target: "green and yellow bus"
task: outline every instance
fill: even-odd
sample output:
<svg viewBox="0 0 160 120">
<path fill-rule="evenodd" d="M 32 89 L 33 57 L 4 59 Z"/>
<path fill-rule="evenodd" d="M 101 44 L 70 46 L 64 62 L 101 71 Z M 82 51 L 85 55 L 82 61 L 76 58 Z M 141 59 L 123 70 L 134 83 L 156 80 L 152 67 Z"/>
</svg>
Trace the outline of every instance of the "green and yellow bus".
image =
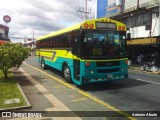
<svg viewBox="0 0 160 120">
<path fill-rule="evenodd" d="M 73 82 L 78 85 L 83 85 L 86 83 L 98 82 L 116 80 L 120 80 L 128 77 L 128 60 L 126 52 L 126 27 L 123 23 L 113 20 L 105 18 L 100 18 L 98 19 L 88 20 L 76 25 L 45 35 L 41 37 L 36 39 L 36 58 L 41 64 L 42 68 L 46 68 L 46 66 L 49 66 L 61 71 L 62 71 L 63 75 L 67 82 Z"/>
</svg>

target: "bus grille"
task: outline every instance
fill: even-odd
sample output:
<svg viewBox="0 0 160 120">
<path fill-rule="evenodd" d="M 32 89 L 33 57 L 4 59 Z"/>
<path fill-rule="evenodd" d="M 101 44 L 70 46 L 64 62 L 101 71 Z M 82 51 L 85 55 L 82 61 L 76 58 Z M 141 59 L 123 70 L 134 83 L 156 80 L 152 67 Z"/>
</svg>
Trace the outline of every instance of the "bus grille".
<svg viewBox="0 0 160 120">
<path fill-rule="evenodd" d="M 97 73 L 106 73 L 119 72 L 119 68 L 112 68 L 110 69 L 99 69 L 98 68 Z"/>
<path fill-rule="evenodd" d="M 120 61 L 107 61 L 103 62 L 96 62 L 96 66 L 99 67 L 108 67 L 119 66 L 120 65 Z"/>
</svg>

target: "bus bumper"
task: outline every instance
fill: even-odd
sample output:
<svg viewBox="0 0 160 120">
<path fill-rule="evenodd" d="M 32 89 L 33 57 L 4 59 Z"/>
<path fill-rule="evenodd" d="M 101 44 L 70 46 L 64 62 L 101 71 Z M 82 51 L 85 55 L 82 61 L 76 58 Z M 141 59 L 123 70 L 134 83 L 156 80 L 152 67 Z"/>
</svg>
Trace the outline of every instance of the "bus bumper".
<svg viewBox="0 0 160 120">
<path fill-rule="evenodd" d="M 103 77 L 94 78 L 90 77 L 83 77 L 82 80 L 84 84 L 87 83 L 101 82 L 113 81 L 118 80 L 122 80 L 128 78 L 128 74 L 123 74 L 125 75 L 115 76 L 113 74 L 112 78 L 111 76 Z"/>
</svg>

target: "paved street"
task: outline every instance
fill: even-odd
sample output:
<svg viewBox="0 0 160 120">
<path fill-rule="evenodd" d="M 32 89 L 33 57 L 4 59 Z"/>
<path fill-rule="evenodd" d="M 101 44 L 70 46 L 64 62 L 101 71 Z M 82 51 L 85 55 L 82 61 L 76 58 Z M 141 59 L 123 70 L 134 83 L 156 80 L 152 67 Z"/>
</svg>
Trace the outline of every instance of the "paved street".
<svg viewBox="0 0 160 120">
<path fill-rule="evenodd" d="M 148 74 L 141 72 L 137 72 L 130 70 L 129 73 L 129 79 L 123 80 L 124 81 L 109 82 L 105 83 L 93 84 L 87 85 L 86 87 L 80 88 L 83 90 L 103 100 L 112 104 L 125 111 L 134 111 L 139 110 L 143 111 L 144 110 L 155 111 L 160 110 L 160 103 L 159 98 L 160 100 L 160 95 L 158 91 L 160 91 L 160 76 L 158 75 L 152 74 Z M 34 61 L 34 59 L 28 59 L 30 60 L 26 61 L 27 63 L 32 65 L 41 69 L 39 63 Z M 64 79 L 59 75 L 61 75 L 57 70 L 55 75 L 52 68 L 46 71 L 53 75 L 59 77 L 57 78 Z"/>
<path fill-rule="evenodd" d="M 61 77 L 61 73 L 51 68 L 46 69 L 48 70 L 42 70 L 39 63 L 36 61 L 34 57 L 30 57 L 22 66 L 22 69 L 16 73 L 17 78 L 29 101 L 31 102 L 32 108 L 28 109 L 25 109 L 25 111 L 52 111 L 57 110 L 64 111 L 62 110 L 73 111 L 121 111 L 127 111 L 122 113 L 116 112 L 114 113 L 125 116 L 120 118 L 123 119 L 135 119 L 132 117 L 130 118 L 124 115 L 130 111 L 160 111 L 160 100 L 159 102 L 160 96 L 159 92 L 160 90 L 160 86 L 159 75 L 150 74 L 146 74 L 146 73 L 129 70 L 129 79 L 121 81 L 103 83 L 95 84 L 90 84 L 84 87 L 79 87 L 73 84 L 69 84 L 64 82 L 64 78 Z M 120 119 L 116 117 L 100 117 L 98 118 L 93 118 L 96 119 Z M 147 117 L 140 117 L 136 119 L 145 120 L 150 120 L 150 117 L 146 118 Z M 29 82 L 30 77 L 25 78 L 20 74 L 22 73 L 26 76 L 31 76 L 31 80 Z M 92 119 L 90 118 L 83 117 L 83 119 Z M 159 118 L 153 118 L 156 120 Z"/>
<path fill-rule="evenodd" d="M 91 95 L 79 88 L 73 84 L 69 84 L 63 81 L 65 80 L 60 76 L 60 72 L 57 71 L 51 68 L 50 68 L 46 70 L 42 70 L 39 63 L 32 57 L 31 57 L 24 63 L 23 63 L 22 67 L 19 71 L 15 72 L 16 77 L 25 93 L 32 106 L 32 108 L 26 109 L 22 109 L 22 111 L 81 111 L 83 113 L 79 112 L 75 115 L 80 114 L 80 118 L 76 116 L 76 119 L 82 119 L 86 120 L 91 119 L 100 120 L 100 119 L 104 120 L 121 119 L 118 117 L 112 117 L 112 115 L 111 114 L 113 114 L 117 116 L 124 116 L 120 118 L 123 118 L 124 120 L 131 119 L 133 118 L 129 116 L 124 112 L 122 112 L 117 108 Z M 104 116 L 104 113 L 101 113 L 100 111 L 115 111 L 110 114 L 109 114 Z M 92 117 L 85 117 L 88 116 L 98 116 L 96 115 L 101 115 L 102 117 L 90 118 Z M 72 117 L 69 119 L 75 119 L 73 113 L 69 112 L 68 115 L 69 113 Z M 96 111 L 94 112 L 83 112 L 84 111 Z M 99 111 L 100 112 L 100 114 L 96 113 Z M 16 119 L 12 119 L 10 120 L 14 120 Z"/>
<path fill-rule="evenodd" d="M 129 79 L 128 79 L 121 81 L 115 82 L 111 82 L 100 85 L 94 85 L 89 88 L 85 89 L 91 94 L 94 95 L 99 98 L 125 111 L 159 111 L 160 109 L 160 100 L 159 102 L 160 96 L 159 92 L 160 90 L 160 76 L 156 75 L 142 73 L 131 71 L 129 73 Z"/>
</svg>

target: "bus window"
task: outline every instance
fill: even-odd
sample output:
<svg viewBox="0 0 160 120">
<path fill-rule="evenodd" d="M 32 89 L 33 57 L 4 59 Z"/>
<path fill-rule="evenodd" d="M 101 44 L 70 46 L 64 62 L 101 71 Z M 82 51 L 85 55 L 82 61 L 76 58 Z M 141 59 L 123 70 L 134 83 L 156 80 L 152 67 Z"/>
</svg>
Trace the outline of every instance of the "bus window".
<svg viewBox="0 0 160 120">
<path fill-rule="evenodd" d="M 72 32 L 68 34 L 68 47 L 72 47 L 74 39 L 74 36 Z"/>
<path fill-rule="evenodd" d="M 83 47 L 81 51 L 82 51 L 82 56 L 105 56 L 118 55 L 122 55 L 127 53 L 123 52 L 125 51 L 125 40 L 122 36 L 126 35 L 125 34 L 124 32 L 124 34 L 118 31 L 88 31 L 86 35 L 85 36 L 84 40 L 82 40 L 82 45 Z"/>
</svg>

